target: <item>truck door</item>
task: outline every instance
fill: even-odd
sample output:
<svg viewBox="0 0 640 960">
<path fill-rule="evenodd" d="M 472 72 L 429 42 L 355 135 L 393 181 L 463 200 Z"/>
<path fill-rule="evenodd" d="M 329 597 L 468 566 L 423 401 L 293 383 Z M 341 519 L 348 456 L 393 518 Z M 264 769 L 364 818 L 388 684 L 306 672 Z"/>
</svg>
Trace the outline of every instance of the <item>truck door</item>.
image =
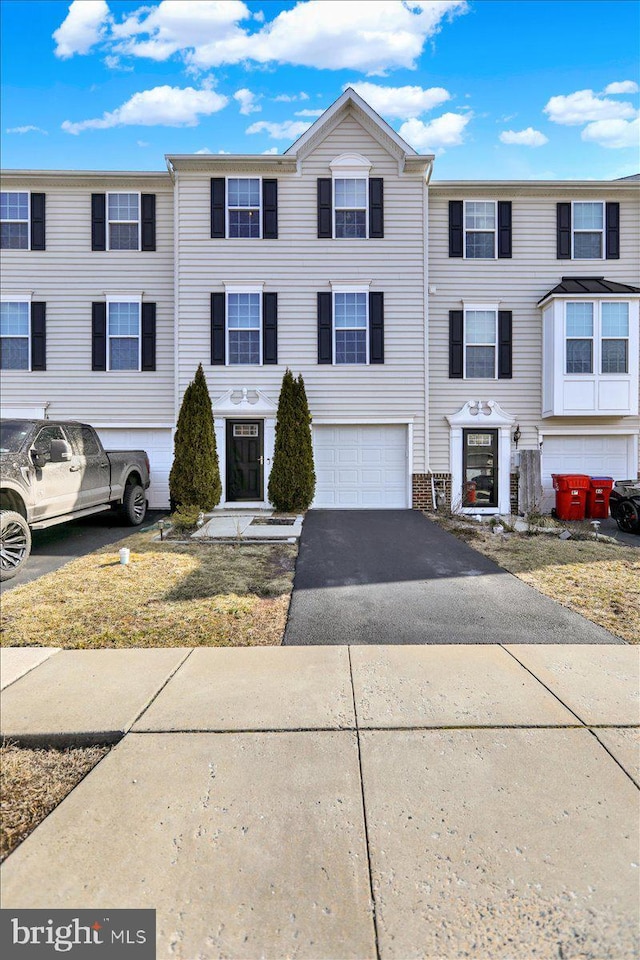
<svg viewBox="0 0 640 960">
<path fill-rule="evenodd" d="M 69 430 L 75 450 L 79 456 L 82 466 L 82 477 L 80 491 L 80 509 L 108 503 L 110 496 L 110 463 L 93 429 L 87 425 L 79 424 L 70 425 Z"/>
<path fill-rule="evenodd" d="M 46 519 L 64 515 L 78 509 L 82 474 L 81 464 L 78 457 L 74 454 L 69 462 L 51 462 L 46 459 L 50 455 L 51 441 L 55 439 L 69 441 L 62 428 L 56 425 L 43 426 L 38 432 L 31 448 L 39 454 L 41 466 L 36 466 L 32 461 L 29 473 L 34 497 L 33 520 Z"/>
</svg>

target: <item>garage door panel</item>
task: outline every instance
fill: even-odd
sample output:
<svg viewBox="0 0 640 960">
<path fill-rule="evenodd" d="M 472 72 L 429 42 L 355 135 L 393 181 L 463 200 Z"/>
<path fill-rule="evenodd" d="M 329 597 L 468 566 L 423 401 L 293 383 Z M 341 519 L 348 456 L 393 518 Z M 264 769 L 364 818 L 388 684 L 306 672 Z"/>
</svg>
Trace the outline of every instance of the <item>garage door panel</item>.
<svg viewBox="0 0 640 960">
<path fill-rule="evenodd" d="M 610 476 L 616 479 L 626 479 L 631 472 L 629 444 L 627 436 L 584 436 L 558 435 L 544 437 L 542 459 L 543 509 L 548 510 L 555 504 L 555 494 L 553 490 L 552 473 L 575 473 L 593 476 Z"/>
<path fill-rule="evenodd" d="M 101 440 L 106 449 L 121 450 L 145 449 L 149 457 L 151 470 L 151 483 L 147 495 L 150 507 L 156 509 L 169 509 L 169 489 L 168 480 L 173 458 L 173 448 L 171 431 L 164 429 L 132 429 L 96 428 Z"/>
<path fill-rule="evenodd" d="M 317 480 L 314 507 L 359 508 L 407 508 L 407 427 L 403 425 L 343 425 L 336 427 L 314 426 L 314 451 Z"/>
</svg>

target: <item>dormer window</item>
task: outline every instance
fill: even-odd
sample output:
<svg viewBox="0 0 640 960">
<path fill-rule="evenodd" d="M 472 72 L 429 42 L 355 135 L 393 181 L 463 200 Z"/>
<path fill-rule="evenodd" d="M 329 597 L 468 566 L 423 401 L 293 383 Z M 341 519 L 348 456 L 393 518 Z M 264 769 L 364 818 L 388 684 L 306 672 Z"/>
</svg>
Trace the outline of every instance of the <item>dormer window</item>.
<svg viewBox="0 0 640 960">
<path fill-rule="evenodd" d="M 343 154 L 330 163 L 331 177 L 318 178 L 318 238 L 323 239 L 380 239 L 384 237 L 383 178 L 370 176 L 371 162 L 359 154 Z"/>
<path fill-rule="evenodd" d="M 337 178 L 333 180 L 334 188 L 334 237 L 339 238 L 367 238 L 367 178 Z"/>
</svg>

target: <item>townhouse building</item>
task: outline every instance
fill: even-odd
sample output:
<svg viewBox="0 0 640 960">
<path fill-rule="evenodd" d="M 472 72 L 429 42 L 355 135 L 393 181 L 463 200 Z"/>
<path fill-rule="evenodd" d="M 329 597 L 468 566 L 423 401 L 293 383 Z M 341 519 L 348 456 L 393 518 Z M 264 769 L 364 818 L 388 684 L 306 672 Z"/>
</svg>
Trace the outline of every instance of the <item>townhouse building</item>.
<svg viewBox="0 0 640 960">
<path fill-rule="evenodd" d="M 167 506 L 173 430 L 184 390 L 202 362 L 212 400 L 225 508 L 265 506 L 280 383 L 287 366 L 304 377 L 313 423 L 317 507 L 427 507 L 439 489 L 458 508 L 475 512 L 508 512 L 513 498 L 521 449 L 540 449 L 548 507 L 551 473 L 573 471 L 635 477 L 638 469 L 638 304 L 640 296 L 640 201 L 637 181 L 513 183 L 431 181 L 434 157 L 417 155 L 353 90 L 348 90 L 282 155 L 170 155 L 165 174 L 12 171 L 3 175 L 1 221 L 3 270 L 1 349 L 3 415 L 82 419 L 94 424 L 107 446 L 147 448 L 152 464 L 151 506 Z"/>
</svg>

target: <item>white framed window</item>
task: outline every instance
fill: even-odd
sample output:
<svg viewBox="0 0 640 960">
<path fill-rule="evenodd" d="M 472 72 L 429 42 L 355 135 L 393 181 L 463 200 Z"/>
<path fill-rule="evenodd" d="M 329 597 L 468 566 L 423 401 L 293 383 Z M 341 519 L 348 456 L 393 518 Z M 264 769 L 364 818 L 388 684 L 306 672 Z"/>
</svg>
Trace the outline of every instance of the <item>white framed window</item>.
<svg viewBox="0 0 640 960">
<path fill-rule="evenodd" d="M 334 224 L 334 238 L 356 239 L 368 237 L 368 179 L 360 177 L 333 177 Z"/>
<path fill-rule="evenodd" d="M 141 301 L 107 300 L 107 371 L 114 371 L 134 370 L 138 372 L 141 368 Z"/>
<path fill-rule="evenodd" d="M 140 250 L 140 213 L 141 199 L 139 193 L 107 193 L 107 250 Z"/>
<path fill-rule="evenodd" d="M 496 259 L 497 253 L 497 201 L 464 201 L 464 254 L 466 259 Z"/>
<path fill-rule="evenodd" d="M 352 365 L 369 363 L 369 297 L 367 291 L 333 291 L 333 354 L 334 364 L 347 364 Z"/>
<path fill-rule="evenodd" d="M 26 250 L 30 249 L 30 194 L 25 191 L 1 191 L 0 196 L 0 249 L 17 249 Z"/>
<path fill-rule="evenodd" d="M 229 365 L 262 365 L 262 293 L 257 291 L 227 291 L 226 295 L 227 339 L 227 349 L 226 353 Z"/>
<path fill-rule="evenodd" d="M 227 238 L 244 238 L 259 239 L 262 235 L 262 185 L 261 178 L 227 178 L 226 184 L 227 190 Z"/>
<path fill-rule="evenodd" d="M 464 308 L 464 371 L 463 375 L 465 379 L 498 379 L 497 361 L 498 309 L 488 308 Z"/>
<path fill-rule="evenodd" d="M 3 300 L 0 304 L 0 370 L 20 370 L 29 371 L 31 367 L 31 335 L 30 304 L 29 300 Z"/>
<path fill-rule="evenodd" d="M 592 374 L 598 371 L 602 374 L 629 374 L 629 303 L 622 301 L 587 302 L 567 302 L 565 306 L 565 372 L 569 375 Z"/>
<path fill-rule="evenodd" d="M 605 207 L 604 202 L 587 202 L 581 201 L 572 203 L 572 259 L 604 259 L 604 251 Z"/>
</svg>

